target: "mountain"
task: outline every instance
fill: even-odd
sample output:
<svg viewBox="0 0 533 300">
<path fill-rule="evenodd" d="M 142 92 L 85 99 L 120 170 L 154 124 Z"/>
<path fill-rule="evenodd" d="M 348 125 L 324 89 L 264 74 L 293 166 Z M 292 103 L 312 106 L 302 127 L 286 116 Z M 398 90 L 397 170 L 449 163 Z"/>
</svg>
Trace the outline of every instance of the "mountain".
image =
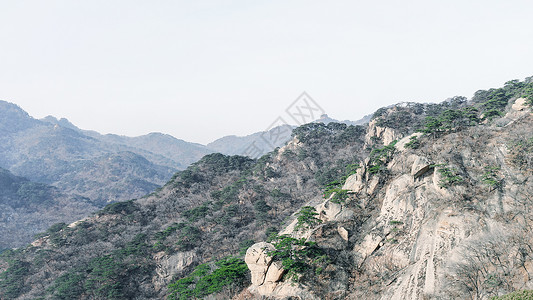
<svg viewBox="0 0 533 300">
<path fill-rule="evenodd" d="M 372 115 L 367 115 L 360 119 L 356 121 L 351 121 L 347 120 L 341 121 L 331 118 L 326 114 L 322 114 L 320 118 L 314 121 L 316 123 L 323 123 L 327 125 L 327 124 L 332 123 L 340 123 L 348 125 L 361 125 L 366 124 L 370 122 L 372 118 Z"/>
<path fill-rule="evenodd" d="M 73 124 L 67 119 L 65 118 L 57 119 L 56 117 L 52 116 L 49 115 L 42 119 L 41 120 L 41 121 L 50 123 L 54 125 L 57 125 L 64 128 L 68 128 L 73 130 L 80 131 L 80 129 Z"/>
<path fill-rule="evenodd" d="M 46 231 L 52 224 L 60 222 L 72 222 L 85 216 L 94 211 L 98 208 L 90 204 L 87 198 L 68 196 L 59 192 L 58 189 L 44 184 L 32 182 L 25 178 L 21 177 L 15 176 L 7 170 L 0 168 L 0 238 L 0 249 L 4 249 L 22 246 L 32 241 L 34 235 L 38 233 Z"/>
<path fill-rule="evenodd" d="M 0 101 L 0 132 L 2 132 L 2 136 L 18 132 L 37 126 L 40 122 L 32 118 L 24 111 L 17 106 L 13 104 L 4 101 Z"/>
<path fill-rule="evenodd" d="M 368 124 L 355 126 L 337 123 L 311 123 L 295 128 L 288 144 L 257 159 L 211 153 L 179 173 L 158 191 L 144 198 L 111 204 L 76 224 L 53 226 L 30 246 L 4 251 L 0 256 L 0 297 L 4 299 L 196 299 L 487 299 L 531 287 L 533 247 L 531 196 L 533 192 L 533 77 L 522 81 L 509 81 L 504 87 L 477 92 L 473 98 L 455 97 L 438 104 L 404 103 L 377 110 Z"/>
<path fill-rule="evenodd" d="M 82 130 L 64 118 L 58 119 L 50 115 L 40 120 L 34 119 L 19 107 L 11 103 L 0 101 L 0 134 L 0 166 L 32 181 L 32 185 L 40 185 L 47 190 L 55 188 L 53 193 L 45 193 L 40 189 L 23 189 L 27 195 L 22 198 L 9 198 L 21 200 L 34 197 L 63 203 L 69 199 L 73 201 L 67 211 L 76 211 L 70 216 L 64 213 L 57 214 L 46 206 L 46 201 L 36 206 L 30 211 L 11 212 L 19 207 L 6 208 L 0 226 L 4 228 L 10 227 L 10 231 L 0 231 L 0 239 L 4 241 L 0 247 L 7 248 L 20 246 L 30 241 L 33 235 L 58 222 L 70 222 L 76 218 L 83 217 L 108 203 L 142 197 L 154 191 L 170 179 L 176 171 L 185 168 L 205 155 L 215 151 L 203 145 L 186 142 L 165 134 L 155 133 L 137 137 L 129 137 L 110 134 L 103 135 L 94 131 Z M 276 147 L 284 145 L 290 137 L 293 128 L 287 126 L 255 134 L 235 141 L 230 138 L 219 140 L 219 145 L 223 144 L 232 147 L 246 147 L 245 143 L 255 143 L 265 148 L 279 130 L 285 130 L 287 135 L 284 140 L 278 140 Z M 11 221 L 15 215 L 26 222 Z M 267 152 L 274 148 L 266 148 L 261 155 Z M 235 149 L 224 152 L 239 152 Z"/>
<path fill-rule="evenodd" d="M 84 217 L 111 202 L 121 201 L 142 197 L 154 191 L 169 180 L 176 171 L 183 169 L 206 154 L 213 152 L 202 145 L 186 142 L 164 134 L 154 133 L 137 137 L 128 137 L 108 134 L 102 135 L 93 131 L 81 130 L 65 118 L 59 119 L 50 116 L 37 121 L 15 104 L 0 101 L 0 168 L 12 175 L 2 178 L 24 178 L 27 182 L 20 187 L 7 184 L 16 190 L 4 190 L 4 201 L 8 201 L 10 205 L 4 204 L 0 220 L 0 248 L 18 247 L 31 241 L 33 235 L 44 230 L 54 223 L 69 223 L 74 220 Z M 16 196 L 22 192 L 24 197 Z M 30 201 L 25 204 L 19 201 Z M 34 203 L 37 198 L 40 203 Z"/>
<path fill-rule="evenodd" d="M 34 119 L 19 107 L 4 101 L 0 101 L 0 166 L 19 176 L 25 177 L 33 181 L 56 186 L 64 193 L 81 195 L 90 199 L 94 205 L 100 206 L 113 201 L 120 201 L 143 196 L 151 192 L 169 180 L 176 171 L 182 169 L 211 151 L 204 146 L 179 140 L 167 135 L 155 133 L 133 138 L 115 135 L 102 135 L 92 131 L 81 130 L 67 120 L 49 116 L 41 120 Z"/>
<path fill-rule="evenodd" d="M 255 133 L 245 136 L 239 136 L 231 135 L 220 138 L 208 144 L 207 143 L 207 148 L 211 149 L 216 152 L 228 155 L 240 155 L 254 157 L 252 158 L 257 158 L 273 150 L 286 144 L 290 140 L 293 126 L 289 125 L 280 125 L 269 130 Z"/>
<path fill-rule="evenodd" d="M 295 127 L 288 125 L 281 125 L 266 131 L 259 132 L 245 136 L 239 136 L 231 135 L 220 138 L 208 144 L 206 147 L 216 152 L 228 155 L 242 155 L 257 158 L 277 148 L 285 145 L 290 141 L 292 132 Z M 369 122 L 371 116 L 366 116 L 357 121 L 340 121 L 330 118 L 326 113 L 313 122 L 326 124 L 333 123 L 342 123 L 348 125 L 361 125 Z"/>
<path fill-rule="evenodd" d="M 103 135 L 93 132 L 86 132 L 86 134 L 108 144 L 114 145 L 118 149 L 125 151 L 133 151 L 145 157 L 156 164 L 180 170 L 184 169 L 192 163 L 197 161 L 206 154 L 215 152 L 201 144 L 187 142 L 167 134 L 157 133 L 151 133 L 146 135 L 135 137 L 129 137 L 110 134 Z"/>
<path fill-rule="evenodd" d="M 99 141 L 104 144 L 113 151 L 128 151 L 136 153 L 143 156 L 152 162 L 156 164 L 174 169 L 182 170 L 205 155 L 213 152 L 213 150 L 209 149 L 203 145 L 184 141 L 176 138 L 170 135 L 156 132 L 145 135 L 135 137 L 131 137 L 113 134 L 107 134 L 103 135 L 95 131 L 87 130 L 81 130 L 65 118 L 58 119 L 52 116 L 47 116 L 41 120 L 65 128 L 69 128 Z"/>
</svg>

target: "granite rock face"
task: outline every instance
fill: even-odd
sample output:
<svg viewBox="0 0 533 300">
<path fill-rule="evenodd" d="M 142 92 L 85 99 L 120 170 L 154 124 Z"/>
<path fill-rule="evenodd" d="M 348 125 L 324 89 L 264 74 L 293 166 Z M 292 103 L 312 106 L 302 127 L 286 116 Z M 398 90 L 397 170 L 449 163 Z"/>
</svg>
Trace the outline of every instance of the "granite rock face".
<svg viewBox="0 0 533 300">
<path fill-rule="evenodd" d="M 267 255 L 267 250 L 273 250 L 274 248 L 271 244 L 264 242 L 255 244 L 249 248 L 246 253 L 245 260 L 251 272 L 251 280 L 253 285 L 262 286 L 265 282 L 265 277 L 269 269 L 272 259 L 271 257 Z"/>
<path fill-rule="evenodd" d="M 335 274 L 319 284 L 302 281 L 290 292 L 281 293 L 278 287 L 284 284 L 282 278 L 275 276 L 278 283 L 276 288 L 262 289 L 254 283 L 250 290 L 264 297 L 277 299 L 325 297 L 353 299 L 486 299 L 512 290 L 533 288 L 533 283 L 529 274 L 533 273 L 532 254 L 526 250 L 533 244 L 533 236 L 527 229 L 533 219 L 533 213 L 525 208 L 533 195 L 533 184 L 531 168 L 521 167 L 514 161 L 512 148 L 516 140 L 531 138 L 533 123 L 531 112 L 518 98 L 510 111 L 512 119 L 503 126 L 496 121 L 492 124 L 434 138 L 417 134 L 423 146 L 419 149 L 407 149 L 402 141 L 409 140 L 410 135 L 403 138 L 394 131 L 377 127 L 371 123 L 367 137 L 369 142 L 375 136 L 383 140 L 384 144 L 399 139 L 392 159 L 386 163 L 387 172 L 368 174 L 369 160 L 364 161 L 356 173 L 347 178 L 342 188 L 349 191 L 351 197 L 344 203 L 334 203 L 326 198 L 314 206 L 323 222 L 313 229 L 302 232 L 294 232 L 295 219 L 280 233 L 303 237 L 335 252 L 330 254 L 349 257 L 343 265 L 333 262 L 326 268 Z M 366 211 L 368 217 L 361 222 L 355 222 Z M 486 283 L 495 279 L 493 287 Z M 470 276 L 477 273 L 475 281 Z"/>
</svg>

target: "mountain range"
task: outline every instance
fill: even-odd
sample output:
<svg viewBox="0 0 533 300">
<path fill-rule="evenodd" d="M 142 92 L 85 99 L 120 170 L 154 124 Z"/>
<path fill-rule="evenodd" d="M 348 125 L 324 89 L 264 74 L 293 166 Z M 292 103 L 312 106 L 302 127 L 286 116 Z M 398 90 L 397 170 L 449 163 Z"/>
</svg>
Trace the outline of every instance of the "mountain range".
<svg viewBox="0 0 533 300">
<path fill-rule="evenodd" d="M 64 118 L 58 119 L 50 115 L 38 121 L 14 104 L 0 100 L 0 167 L 7 169 L 19 176 L 25 177 L 33 181 L 47 184 L 58 187 L 63 193 L 80 195 L 89 198 L 95 205 L 103 205 L 110 202 L 128 200 L 146 195 L 169 180 L 176 171 L 184 169 L 207 154 L 216 152 L 228 155 L 246 155 L 246 148 L 252 144 L 258 144 L 260 152 L 255 155 L 260 156 L 286 143 L 288 138 L 274 141 L 266 141 L 264 137 L 274 131 L 282 129 L 287 131 L 289 139 L 293 127 L 288 125 L 242 137 L 236 136 L 226 136 L 211 142 L 206 146 L 177 139 L 167 134 L 153 133 L 136 137 L 130 137 L 111 134 L 102 135 L 94 131 L 82 130 Z M 318 122 L 329 122 L 336 121 L 326 116 Z"/>
<path fill-rule="evenodd" d="M 30 245 L 3 252 L 0 257 L 0 298 L 6 299 L 408 299 L 522 299 L 533 286 L 532 272 L 533 246 L 531 196 L 533 192 L 533 76 L 523 81 L 513 80 L 498 88 L 477 91 L 473 98 L 454 97 L 440 103 L 403 103 L 376 110 L 368 124 L 310 123 L 293 129 L 291 141 L 256 159 L 238 155 L 208 154 L 173 176 L 163 187 L 143 198 L 109 204 L 92 215 L 69 225 L 60 223 L 51 227 Z"/>
<path fill-rule="evenodd" d="M 109 203 L 142 197 L 153 192 L 167 182 L 176 171 L 183 170 L 207 154 L 217 152 L 229 155 L 244 154 L 247 146 L 254 144 L 262 146 L 255 155 L 260 156 L 287 143 L 293 128 L 288 125 L 282 129 L 287 131 L 289 137 L 266 144 L 264 137 L 279 129 L 275 128 L 268 132 L 260 132 L 243 137 L 231 136 L 221 138 L 206 146 L 177 139 L 167 134 L 153 133 L 136 137 L 130 137 L 111 134 L 103 135 L 94 131 L 80 129 L 65 118 L 57 119 L 51 115 L 39 120 L 32 117 L 17 105 L 0 100 L 0 168 L 33 182 L 55 188 L 62 198 L 83 199 L 86 207 L 80 206 L 72 216 L 59 219 L 49 215 L 50 210 L 43 210 L 41 219 L 38 215 L 26 216 L 33 222 L 37 222 L 41 226 L 20 225 L 19 230 L 25 234 L 13 234 L 8 237 L 0 234 L 0 239 L 6 242 L 1 247 L 16 247 L 30 241 L 33 234 L 40 232 L 57 221 L 69 222 L 74 218 L 87 215 Z M 0 226 L 6 226 L 8 217 L 0 218 Z M 24 220 L 24 211 L 19 211 L 20 218 Z"/>
</svg>

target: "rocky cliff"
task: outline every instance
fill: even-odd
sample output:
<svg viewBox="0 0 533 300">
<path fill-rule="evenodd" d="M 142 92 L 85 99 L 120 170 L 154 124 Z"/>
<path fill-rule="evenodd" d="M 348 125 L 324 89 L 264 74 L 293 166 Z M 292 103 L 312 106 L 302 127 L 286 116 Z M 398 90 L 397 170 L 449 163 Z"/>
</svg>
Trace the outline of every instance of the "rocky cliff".
<svg viewBox="0 0 533 300">
<path fill-rule="evenodd" d="M 256 295 L 276 299 L 358 299 L 485 299 L 515 290 L 533 288 L 533 283 L 530 279 L 533 239 L 530 229 L 533 219 L 529 206 L 533 192 L 532 172 L 533 168 L 533 116 L 523 97 L 511 101 L 509 111 L 491 125 L 454 128 L 436 138 L 418 133 L 403 136 L 395 129 L 376 126 L 381 120 L 376 119 L 370 123 L 366 141 L 381 140 L 393 146 L 390 157 L 382 162 L 382 169 L 376 172 L 372 154 L 366 159 L 357 172 L 346 179 L 341 190 L 349 194 L 345 201 L 334 203 L 335 193 L 314 206 L 317 216 L 322 221 L 304 231 L 295 229 L 297 218 L 280 233 L 316 242 L 319 247 L 327 250 L 331 259 L 318 274 L 301 274 L 300 281 L 292 281 L 282 277 L 283 263 L 272 258 L 273 243 L 258 243 L 247 250 L 246 261 L 252 273 L 252 286 L 248 289 Z M 366 216 L 364 222 L 356 222 L 362 215 Z"/>
</svg>

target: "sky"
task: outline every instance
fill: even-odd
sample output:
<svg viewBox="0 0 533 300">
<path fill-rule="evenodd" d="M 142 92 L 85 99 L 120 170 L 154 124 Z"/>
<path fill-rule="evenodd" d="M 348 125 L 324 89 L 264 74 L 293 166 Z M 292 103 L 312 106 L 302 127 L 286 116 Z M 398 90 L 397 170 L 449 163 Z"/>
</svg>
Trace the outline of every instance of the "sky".
<svg viewBox="0 0 533 300">
<path fill-rule="evenodd" d="M 80 128 L 132 136 L 156 132 L 167 133 L 184 140 L 204 144 L 226 135 L 245 135 L 264 130 L 280 117 L 290 122 L 286 110 L 305 90 L 330 117 L 341 120 L 357 120 L 381 107 L 404 101 L 439 102 L 456 95 L 471 97 L 476 90 L 502 86 L 508 80 L 533 76 L 533 1 L 502 0 L 338 1 L 257 1 L 253 0 L 219 1 L 139 1 L 135 0 L 33 1 L 0 1 L 0 99 L 16 103 L 37 119 L 47 116 L 65 117 Z"/>
</svg>

